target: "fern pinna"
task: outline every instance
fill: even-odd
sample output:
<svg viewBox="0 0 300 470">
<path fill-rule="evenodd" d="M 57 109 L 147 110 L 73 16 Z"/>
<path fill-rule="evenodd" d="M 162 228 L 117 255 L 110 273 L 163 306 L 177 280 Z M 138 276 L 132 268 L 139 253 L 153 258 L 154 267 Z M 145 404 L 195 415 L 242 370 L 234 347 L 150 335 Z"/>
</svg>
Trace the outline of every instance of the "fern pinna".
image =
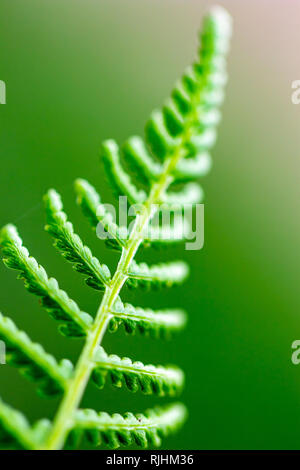
<svg viewBox="0 0 300 470">
<path fill-rule="evenodd" d="M 44 197 L 47 219 L 46 231 L 54 238 L 54 245 L 79 273 L 83 274 L 87 285 L 104 293 L 95 317 L 83 311 L 32 256 L 24 246 L 15 226 L 7 225 L 1 230 L 1 245 L 6 266 L 18 271 L 28 291 L 38 296 L 43 307 L 58 323 L 59 332 L 66 336 L 83 338 L 84 344 L 76 366 L 66 359 L 59 362 L 39 345 L 35 343 L 8 318 L 0 314 L 0 339 L 4 340 L 7 348 L 7 363 L 17 367 L 24 376 L 37 383 L 38 392 L 45 396 L 62 395 L 61 402 L 53 421 L 42 420 L 33 425 L 20 413 L 0 400 L 0 440 L 2 448 L 61 449 L 66 445 L 77 446 L 83 434 L 95 445 L 107 445 L 113 448 L 133 443 L 143 447 L 159 445 L 162 437 L 176 430 L 186 419 L 186 409 L 183 404 L 177 403 L 149 410 L 142 414 L 109 414 L 88 409 L 78 409 L 89 379 L 101 389 L 108 380 L 116 387 L 126 386 L 130 391 L 174 397 L 183 389 L 184 373 L 177 367 L 147 365 L 114 355 L 108 355 L 100 345 L 106 330 L 113 332 L 123 325 L 126 332 L 165 338 L 185 326 L 186 316 L 183 311 L 175 309 L 156 311 L 140 308 L 124 303 L 119 294 L 125 283 L 132 287 L 168 287 L 182 283 L 188 275 L 188 266 L 181 261 L 151 266 L 137 263 L 134 258 L 140 246 L 183 239 L 184 231 L 179 234 L 183 219 L 179 216 L 170 227 L 151 227 L 154 206 L 158 210 L 176 203 L 179 209 L 186 203 L 194 205 L 201 201 L 202 193 L 198 184 L 192 181 L 204 175 L 210 167 L 209 151 L 215 140 L 215 130 L 220 118 L 219 107 L 223 99 L 223 90 L 226 80 L 225 61 L 231 30 L 231 20 L 227 12 L 215 6 L 204 19 L 198 59 L 185 73 L 172 92 L 171 97 L 160 110 L 154 111 L 145 127 L 145 141 L 139 137 L 131 137 L 120 149 L 114 140 L 104 141 L 100 154 L 109 180 L 117 194 L 127 196 L 130 204 L 137 205 L 133 230 L 117 226 L 101 201 L 95 189 L 84 179 L 75 182 L 78 203 L 94 228 L 101 222 L 109 238 L 109 246 L 120 250 L 120 259 L 114 274 L 96 258 L 75 232 L 64 211 L 60 195 L 52 189 Z M 122 160 L 129 164 L 144 183 L 146 189 L 137 189 L 122 164 Z M 177 182 L 184 183 L 183 191 L 169 192 L 169 186 Z"/>
</svg>

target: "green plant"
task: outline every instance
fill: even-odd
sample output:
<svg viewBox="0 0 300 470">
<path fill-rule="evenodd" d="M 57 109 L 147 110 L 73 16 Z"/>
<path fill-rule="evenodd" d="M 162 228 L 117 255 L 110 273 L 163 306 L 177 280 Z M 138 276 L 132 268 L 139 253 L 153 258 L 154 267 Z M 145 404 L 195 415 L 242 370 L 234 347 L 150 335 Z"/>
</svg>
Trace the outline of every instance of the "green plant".
<svg viewBox="0 0 300 470">
<path fill-rule="evenodd" d="M 188 274 L 188 266 L 182 261 L 148 267 L 145 263 L 139 264 L 134 259 L 139 247 L 159 243 L 167 244 L 173 240 L 181 241 L 184 235 L 180 231 L 183 216 L 178 213 L 168 227 L 151 227 L 151 221 L 155 204 L 162 211 L 176 203 L 178 210 L 186 203 L 194 205 L 201 201 L 202 193 L 197 183 L 189 182 L 205 174 L 209 166 L 210 158 L 207 152 L 215 141 L 215 128 L 220 118 L 218 108 L 223 99 L 223 87 L 226 81 L 225 62 L 231 28 L 230 16 L 222 8 L 216 7 L 205 17 L 198 61 L 189 68 L 175 88 L 162 110 L 155 111 L 146 125 L 146 143 L 139 137 L 131 137 L 122 148 L 124 158 L 144 182 L 146 189 L 137 189 L 122 166 L 119 149 L 115 141 L 109 140 L 102 144 L 101 155 L 109 181 L 117 194 L 126 195 L 130 203 L 136 206 L 133 230 L 117 226 L 103 204 L 94 188 L 84 179 L 75 182 L 78 203 L 94 228 L 101 222 L 109 236 L 108 245 L 121 252 L 119 263 L 113 276 L 107 266 L 100 263 L 76 233 L 64 212 L 60 196 L 52 189 L 44 197 L 47 219 L 46 229 L 53 238 L 56 247 L 78 272 L 84 275 L 86 284 L 104 293 L 95 318 L 81 311 L 79 307 L 29 254 L 13 225 L 6 225 L 1 232 L 1 245 L 6 266 L 18 271 L 28 291 L 38 296 L 42 305 L 53 318 L 59 322 L 59 330 L 64 336 L 84 338 L 84 345 L 76 366 L 68 360 L 58 362 L 39 345 L 33 343 L 25 333 L 20 331 L 9 318 L 0 315 L 0 337 L 7 344 L 7 362 L 17 367 L 22 374 L 37 383 L 39 393 L 45 396 L 62 394 L 62 400 L 53 422 L 42 420 L 31 426 L 22 414 L 0 401 L 0 441 L 2 446 L 32 449 L 60 449 L 66 444 L 76 446 L 83 434 L 95 445 L 102 443 L 114 448 L 134 442 L 139 446 L 159 445 L 162 437 L 177 429 L 185 420 L 186 410 L 183 404 L 176 403 L 163 408 L 157 408 L 135 416 L 131 412 L 123 416 L 78 409 L 89 378 L 101 389 L 109 378 L 115 387 L 125 386 L 133 393 L 139 389 L 144 393 L 162 396 L 175 396 L 181 390 L 184 381 L 183 372 L 175 367 L 150 366 L 106 353 L 100 345 L 106 330 L 113 332 L 122 324 L 127 333 L 149 334 L 158 337 L 165 337 L 182 328 L 185 323 L 185 314 L 181 309 L 156 312 L 123 303 L 120 297 L 121 288 L 126 284 L 132 287 L 152 287 L 176 285 L 184 281 Z M 169 192 L 169 186 L 179 182 L 184 183 L 183 191 Z M 145 228 L 151 228 L 146 238 Z"/>
</svg>

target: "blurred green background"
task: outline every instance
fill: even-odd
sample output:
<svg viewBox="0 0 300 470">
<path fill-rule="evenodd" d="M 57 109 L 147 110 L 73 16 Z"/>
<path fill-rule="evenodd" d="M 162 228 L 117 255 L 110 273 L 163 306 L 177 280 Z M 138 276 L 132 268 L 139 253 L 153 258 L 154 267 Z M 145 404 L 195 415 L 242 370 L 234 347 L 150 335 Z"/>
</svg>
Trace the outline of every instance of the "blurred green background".
<svg viewBox="0 0 300 470">
<path fill-rule="evenodd" d="M 147 253 L 147 260 L 170 259 L 184 256 L 192 265 L 191 279 L 185 287 L 157 293 L 124 292 L 123 297 L 137 305 L 157 307 L 180 306 L 189 311 L 189 325 L 185 332 L 166 345 L 158 341 L 125 336 L 122 331 L 105 337 L 104 344 L 108 351 L 153 363 L 177 363 L 186 370 L 187 382 L 183 398 L 190 411 L 189 421 L 180 433 L 164 441 L 164 449 L 300 449 L 300 367 L 291 364 L 291 342 L 300 338 L 299 253 L 299 234 L 300 105 L 291 104 L 291 81 L 300 78 L 299 29 L 300 2 L 281 0 L 221 1 L 234 17 L 234 34 L 229 64 L 230 79 L 217 144 L 213 151 L 214 168 L 203 183 L 205 191 L 205 247 L 199 252 L 184 252 L 183 248 Z M 94 312 L 99 302 L 98 294 L 83 285 L 82 280 L 52 247 L 50 237 L 43 231 L 44 217 L 41 199 L 48 187 L 54 187 L 62 194 L 66 209 L 76 229 L 104 262 L 114 264 L 117 259 L 94 235 L 76 205 L 72 183 L 80 175 L 98 187 L 104 201 L 113 200 L 98 159 L 98 149 L 102 138 L 115 137 L 120 143 L 131 134 L 142 133 L 144 124 L 152 109 L 160 105 L 170 92 L 173 84 L 195 55 L 199 25 L 210 1 L 174 0 L 2 0 L 0 8 L 0 78 L 7 84 L 7 104 L 0 107 L 1 202 L 0 223 L 12 222 L 17 225 L 30 251 L 77 301 L 83 310 Z M 68 356 L 75 361 L 82 343 L 59 337 L 55 324 L 39 306 L 37 300 L 26 292 L 14 273 L 0 265 L 0 309 L 58 358 Z M 4 400 L 24 411 L 31 420 L 53 415 L 58 402 L 37 399 L 33 387 L 8 366 L 0 366 L 0 394 Z M 106 387 L 102 393 L 89 386 L 82 406 L 111 411 L 141 410 L 155 404 L 158 400 Z"/>
</svg>

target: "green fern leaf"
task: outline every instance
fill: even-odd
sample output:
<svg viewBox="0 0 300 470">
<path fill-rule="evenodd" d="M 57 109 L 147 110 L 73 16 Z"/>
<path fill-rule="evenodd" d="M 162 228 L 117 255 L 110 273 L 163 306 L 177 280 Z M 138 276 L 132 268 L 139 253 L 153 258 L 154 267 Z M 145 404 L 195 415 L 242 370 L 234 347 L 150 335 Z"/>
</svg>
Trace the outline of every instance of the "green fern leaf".
<svg viewBox="0 0 300 470">
<path fill-rule="evenodd" d="M 137 136 L 133 136 L 126 141 L 122 148 L 124 155 L 125 160 L 128 161 L 132 168 L 137 171 L 139 175 L 143 180 L 146 183 L 157 180 L 162 171 L 162 167 L 159 163 L 154 161 L 152 157 L 148 151 L 146 146 L 142 138 Z"/>
<path fill-rule="evenodd" d="M 31 426 L 23 414 L 3 402 L 0 397 L 0 447 L 19 449 L 36 449 L 40 443 L 43 442 L 48 433 L 50 428 L 50 424 L 48 420 L 41 420 Z"/>
<path fill-rule="evenodd" d="M 160 159 L 160 160 L 164 160 L 168 153 L 175 149 L 178 145 L 178 138 L 177 140 L 170 135 L 166 126 L 163 114 L 161 110 L 155 110 L 152 114 L 150 119 L 146 125 L 145 130 L 146 139 L 148 144 L 154 155 Z"/>
<path fill-rule="evenodd" d="M 27 249 L 22 245 L 22 241 L 17 232 L 17 229 L 12 225 L 8 225 L 2 229 L 1 234 L 0 242 L 4 256 L 3 261 L 8 268 L 14 269 L 20 271 L 20 278 L 24 280 L 24 283 L 27 290 L 41 298 L 42 304 L 53 318 L 63 323 L 59 329 L 62 334 L 73 337 L 81 336 L 85 336 L 93 321 L 92 317 L 88 314 L 81 311 L 75 302 L 69 298 L 65 292 L 59 288 L 57 281 L 53 278 L 48 278 L 47 274 L 44 268 L 38 264 L 34 258 L 30 257 Z"/>
<path fill-rule="evenodd" d="M 66 386 L 68 380 L 71 376 L 73 372 L 73 365 L 69 360 L 65 359 L 58 364 L 55 358 L 46 352 L 41 345 L 32 342 L 25 332 L 19 330 L 11 319 L 4 316 L 0 312 L 0 339 L 4 341 L 6 345 L 6 362 L 11 365 L 18 368 L 19 372 L 28 379 L 34 382 L 38 382 L 38 392 L 43 396 L 52 396 L 63 392 Z"/>
<path fill-rule="evenodd" d="M 176 137 L 177 136 L 183 131 L 185 122 L 183 117 L 176 105 L 176 104 L 173 100 L 169 98 L 166 103 L 163 109 L 164 120 L 169 133 L 170 133 L 172 137 Z"/>
<path fill-rule="evenodd" d="M 194 158 L 187 158 L 179 161 L 173 174 L 176 181 L 178 182 L 197 179 L 207 174 L 211 168 L 212 162 L 210 155 L 206 152 L 202 152 L 197 154 Z"/>
<path fill-rule="evenodd" d="M 182 261 L 178 261 L 167 263 L 161 263 L 157 265 L 148 266 L 145 262 L 139 264 L 132 260 L 128 273 L 129 278 L 127 282 L 129 287 L 135 287 L 140 286 L 144 288 L 170 287 L 180 284 L 185 281 L 189 273 L 188 265 Z"/>
<path fill-rule="evenodd" d="M 20 448 L 25 448 L 30 449 L 34 448 L 34 443 L 32 439 L 31 432 L 31 428 L 29 423 L 22 413 L 18 412 L 8 405 L 6 405 L 0 398 L 0 445 L 5 447 Z"/>
<path fill-rule="evenodd" d="M 104 287 L 109 284 L 111 277 L 109 269 L 106 265 L 101 265 L 98 259 L 93 256 L 90 249 L 83 244 L 79 236 L 74 233 L 73 225 L 67 221 L 67 216 L 63 211 L 63 206 L 60 195 L 54 190 L 49 190 L 44 199 L 46 208 L 47 220 L 46 231 L 52 235 L 55 239 L 54 245 L 62 254 L 65 258 L 73 264 L 75 270 L 88 277 L 85 280 L 86 284 L 98 290 L 104 290 Z"/>
<path fill-rule="evenodd" d="M 97 217 L 100 222 L 105 230 L 112 238 L 110 239 L 106 239 L 106 242 L 110 241 L 114 242 L 113 247 L 118 246 L 120 250 L 125 247 L 128 239 L 128 231 L 126 227 L 120 227 L 114 222 L 112 214 L 107 210 L 103 204 L 100 204 L 97 209 Z"/>
<path fill-rule="evenodd" d="M 103 161 L 107 176 L 112 187 L 114 188 L 117 195 L 122 195 L 127 196 L 130 203 L 133 204 L 139 204 L 144 202 L 146 198 L 146 193 L 142 190 L 138 190 L 131 181 L 129 176 L 124 170 L 121 164 L 120 160 L 119 149 L 117 143 L 113 140 L 108 140 L 103 143 L 101 149 L 101 156 Z"/>
<path fill-rule="evenodd" d="M 170 339 L 173 333 L 179 332 L 181 330 L 185 327 L 187 319 L 186 313 L 182 310 L 176 309 L 170 309 L 155 311 L 139 307 L 135 307 L 128 303 L 124 305 L 120 298 L 118 299 L 110 312 L 112 316 L 108 328 L 111 333 L 117 331 L 120 325 L 123 325 L 126 333 L 132 335 L 138 332 L 142 335 L 146 336 L 150 336 L 154 338 Z"/>
<path fill-rule="evenodd" d="M 95 230 L 99 222 L 97 215 L 97 210 L 101 202 L 99 195 L 93 186 L 83 179 L 77 179 L 74 186 L 77 197 L 77 203 L 81 208 L 83 213 L 87 218 L 92 228 Z"/>
<path fill-rule="evenodd" d="M 174 101 L 174 103 L 177 108 L 179 113 L 183 116 L 191 112 L 193 108 L 192 100 L 190 95 L 187 90 L 184 86 L 182 82 L 178 82 L 173 91 L 171 96 Z"/>
<path fill-rule="evenodd" d="M 167 223 L 164 225 L 156 226 L 150 225 L 146 230 L 145 238 L 143 242 L 144 246 L 153 246 L 170 244 L 175 243 L 182 242 L 187 239 L 187 238 L 191 232 L 191 227 L 188 219 L 181 214 L 177 214 L 174 210 L 175 214 L 173 222 Z M 180 209 L 176 206 L 177 211 Z"/>
<path fill-rule="evenodd" d="M 211 147 L 215 144 L 216 140 L 216 133 L 215 129 L 211 128 L 207 128 L 209 129 L 200 130 L 199 133 L 191 137 L 188 145 L 186 146 L 188 150 L 188 155 L 186 156 L 194 156 L 201 152 L 204 152 L 211 149 Z"/>
<path fill-rule="evenodd" d="M 75 185 L 75 190 L 77 194 L 77 201 L 94 229 L 96 229 L 100 221 L 105 231 L 109 234 L 110 238 L 106 239 L 106 244 L 110 247 L 118 251 L 124 247 L 128 237 L 128 232 L 126 227 L 119 227 L 113 220 L 112 214 L 108 212 L 104 205 L 100 202 L 101 200 L 99 195 L 93 186 L 85 180 L 81 179 L 77 179 Z"/>
<path fill-rule="evenodd" d="M 128 358 L 121 358 L 115 355 L 108 355 L 101 346 L 96 353 L 94 361 L 96 366 L 92 374 L 92 379 L 98 388 L 102 389 L 109 378 L 113 386 L 120 388 L 125 385 L 128 390 L 132 392 L 136 392 L 140 389 L 145 395 L 155 394 L 159 396 L 174 396 L 181 392 L 184 381 L 184 374 L 179 368 L 173 367 L 166 367 L 149 365 L 145 365 L 141 362 L 133 362 Z"/>
<path fill-rule="evenodd" d="M 228 49 L 231 27 L 230 16 L 221 8 L 213 8 L 204 21 L 198 58 L 177 83 L 162 109 L 153 112 L 145 128 L 145 143 L 141 137 L 129 138 L 120 149 L 114 140 L 105 141 L 100 150 L 110 184 L 117 194 L 127 196 L 130 204 L 136 204 L 132 227 L 118 227 L 94 188 L 84 180 L 76 180 L 77 201 L 100 238 L 105 238 L 108 246 L 120 250 L 120 255 L 115 272 L 111 277 L 108 268 L 97 260 L 75 232 L 63 209 L 60 197 L 53 189 L 45 197 L 47 216 L 47 230 L 55 239 L 55 245 L 75 269 L 86 276 L 88 284 L 99 290 L 104 290 L 95 318 L 84 312 L 60 289 L 56 280 L 48 277 L 45 270 L 30 256 L 14 226 L 8 225 L 1 231 L 0 238 L 5 263 L 8 267 L 19 271 L 27 289 L 42 299 L 42 304 L 55 319 L 61 322 L 60 331 L 67 336 L 84 336 L 84 344 L 74 371 L 70 362 L 64 360 L 59 363 L 39 345 L 35 344 L 8 319 L 0 315 L 0 338 L 4 339 L 8 347 L 7 360 L 29 378 L 36 381 L 44 394 L 64 393 L 53 422 L 42 420 L 31 426 L 23 415 L 0 401 L 0 447 L 53 450 L 63 448 L 69 435 L 68 443 L 74 445 L 83 434 L 95 445 L 105 444 L 113 448 L 134 443 L 144 448 L 150 445 L 159 445 L 162 437 L 177 429 L 186 419 L 186 409 L 181 403 L 135 415 L 128 413 L 124 416 L 78 409 L 90 376 L 101 389 L 108 377 L 117 388 L 124 385 L 131 391 L 140 390 L 146 394 L 173 395 L 181 391 L 183 383 L 183 372 L 177 368 L 146 365 L 113 355 L 107 355 L 101 347 L 101 342 L 107 329 L 113 333 L 122 324 L 128 334 L 138 333 L 165 338 L 185 327 L 186 315 L 180 310 L 167 310 L 153 311 L 123 303 L 120 297 L 122 288 L 126 284 L 132 287 L 153 287 L 178 285 L 187 278 L 188 268 L 182 261 L 149 266 L 145 263 L 138 264 L 135 258 L 139 247 L 155 246 L 185 239 L 188 220 L 182 213 L 183 206 L 199 204 L 203 196 L 201 188 L 193 181 L 207 172 L 211 163 L 208 151 L 215 142 L 217 126 L 220 120 L 219 107 L 224 97 L 224 86 L 227 80 L 225 55 Z M 138 179 L 146 183 L 147 192 L 136 187 L 121 163 L 121 155 L 135 171 Z M 181 190 L 173 192 L 168 189 L 179 182 L 184 183 Z M 164 218 L 166 208 L 170 219 L 166 222 Z M 157 214 L 160 222 L 155 225 Z"/>
<path fill-rule="evenodd" d="M 111 416 L 107 413 L 97 413 L 93 410 L 79 410 L 76 415 L 75 424 L 75 433 L 82 430 L 93 445 L 104 445 L 114 449 L 123 445 L 127 446 L 133 443 L 145 449 L 149 446 L 153 446 L 157 447 L 161 445 L 161 439 L 178 430 L 186 420 L 187 414 L 186 408 L 181 404 L 175 404 L 162 408 L 158 407 L 154 409 L 145 411 L 145 414 L 137 414 L 127 413 L 123 416 L 119 414 L 115 414 Z"/>
</svg>

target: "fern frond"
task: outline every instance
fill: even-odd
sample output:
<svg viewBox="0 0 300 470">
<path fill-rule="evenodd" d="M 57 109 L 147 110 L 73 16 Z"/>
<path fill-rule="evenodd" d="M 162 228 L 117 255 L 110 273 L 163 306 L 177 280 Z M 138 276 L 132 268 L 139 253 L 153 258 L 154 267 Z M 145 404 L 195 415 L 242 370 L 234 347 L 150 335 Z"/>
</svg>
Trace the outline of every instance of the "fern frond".
<svg viewBox="0 0 300 470">
<path fill-rule="evenodd" d="M 75 270 L 88 277 L 85 280 L 86 284 L 98 290 L 104 290 L 105 286 L 109 284 L 111 277 L 110 271 L 106 265 L 101 265 L 98 259 L 92 255 L 91 251 L 88 247 L 84 245 L 80 238 L 74 231 L 72 223 L 68 222 L 67 216 L 63 211 L 63 206 L 60 195 L 54 190 L 49 190 L 44 198 L 47 218 L 47 224 L 45 228 L 48 233 L 53 236 L 55 240 L 54 245 L 62 254 L 65 259 L 72 263 Z"/>
<path fill-rule="evenodd" d="M 71 376 L 73 372 L 73 365 L 69 360 L 65 359 L 58 363 L 54 357 L 46 352 L 40 344 L 32 342 L 25 332 L 19 330 L 11 319 L 4 316 L 0 313 L 0 339 L 4 341 L 6 345 L 6 362 L 11 365 L 18 368 L 19 372 L 28 379 L 38 383 L 38 392 L 44 396 L 52 396 L 63 392 L 66 386 L 67 381 Z"/>
<path fill-rule="evenodd" d="M 132 182 L 128 174 L 124 170 L 121 164 L 118 144 L 113 140 L 108 140 L 103 143 L 101 149 L 101 156 L 103 161 L 107 176 L 112 187 L 118 195 L 122 195 L 127 196 L 130 203 L 133 204 L 139 204 L 144 202 L 146 198 L 146 193 L 142 190 L 138 190 Z"/>
<path fill-rule="evenodd" d="M 150 266 L 145 263 L 138 264 L 135 258 L 139 248 L 184 240 L 187 233 L 188 218 L 182 209 L 201 202 L 203 196 L 201 188 L 193 181 L 207 172 L 211 163 L 208 151 L 216 140 L 216 127 L 220 120 L 219 107 L 224 97 L 223 89 L 227 79 L 225 56 L 227 52 L 231 29 L 230 16 L 221 8 L 213 8 L 204 21 L 200 49 L 196 62 L 186 70 L 162 108 L 153 112 L 145 128 L 145 141 L 137 136 L 127 140 L 120 150 L 115 140 L 107 140 L 102 144 L 101 155 L 110 184 L 117 194 L 127 196 L 130 204 L 138 204 L 133 215 L 134 223 L 128 229 L 117 225 L 93 187 L 84 180 L 76 180 L 75 187 L 78 202 L 100 239 L 105 238 L 107 244 L 121 252 L 115 272 L 111 277 L 108 268 L 96 259 L 74 231 L 64 212 L 60 196 L 52 189 L 45 197 L 47 216 L 47 230 L 54 237 L 56 246 L 75 269 L 87 276 L 87 284 L 97 289 L 104 289 L 100 304 L 94 319 L 79 308 L 35 260 L 30 256 L 14 226 L 8 225 L 0 233 L 5 265 L 19 271 L 27 289 L 41 298 L 43 305 L 53 317 L 61 322 L 60 330 L 67 336 L 85 336 L 84 345 L 75 368 L 67 360 L 59 363 L 40 346 L 35 344 L 8 319 L 0 315 L 0 336 L 8 345 L 8 361 L 34 380 L 40 380 L 40 388 L 47 394 L 60 391 L 64 394 L 52 424 L 44 419 L 32 427 L 23 416 L 0 401 L 0 445 L 52 450 L 62 449 L 69 434 L 69 442 L 74 443 L 83 434 L 95 445 L 103 443 L 113 448 L 134 443 L 140 446 L 159 445 L 162 437 L 177 429 L 186 418 L 186 408 L 180 404 L 150 410 L 144 414 L 109 415 L 91 410 L 78 410 L 90 377 L 101 389 L 108 378 L 117 387 L 125 386 L 131 391 L 140 390 L 146 394 L 173 395 L 181 390 L 183 383 L 183 373 L 179 368 L 147 365 L 106 353 L 100 346 L 106 330 L 115 331 L 123 324 L 127 333 L 138 333 L 164 338 L 184 327 L 187 315 L 180 310 L 162 310 L 157 312 L 123 303 L 120 296 L 124 285 L 131 287 L 153 287 L 179 285 L 188 275 L 188 266 L 182 261 Z M 146 191 L 135 186 L 120 160 L 124 160 L 136 171 L 137 180 L 145 183 Z M 184 184 L 177 193 L 169 190 L 179 182 Z"/>
<path fill-rule="evenodd" d="M 114 449 L 123 445 L 127 446 L 133 443 L 140 447 L 145 448 L 149 446 L 159 447 L 161 444 L 161 439 L 166 436 L 177 431 L 182 425 L 186 419 L 187 415 L 186 409 L 180 402 L 163 408 L 156 408 L 148 410 L 143 414 L 137 414 L 127 413 L 123 416 L 119 414 L 113 414 L 112 416 L 107 413 L 98 413 L 93 410 L 79 410 L 76 414 L 74 432 L 83 431 L 87 438 L 92 444 L 97 446 L 102 444 L 110 448 Z"/>
<path fill-rule="evenodd" d="M 108 355 L 100 346 L 94 358 L 95 366 L 92 375 L 92 379 L 98 388 L 102 389 L 109 378 L 113 386 L 120 389 L 124 384 L 128 390 L 132 392 L 136 392 L 140 389 L 146 395 L 154 394 L 160 396 L 174 396 L 181 392 L 184 382 L 184 374 L 179 368 L 173 367 L 166 367 L 149 365 L 145 365 L 141 362 L 133 362 L 128 358 L 121 358 L 116 355 Z"/>
<path fill-rule="evenodd" d="M 12 225 L 7 225 L 1 230 L 0 239 L 0 243 L 4 256 L 3 261 L 8 268 L 14 269 L 20 272 L 20 278 L 22 279 L 27 290 L 41 298 L 42 304 L 51 316 L 58 321 L 62 322 L 59 328 L 60 332 L 67 336 L 74 337 L 85 336 L 93 321 L 92 317 L 88 314 L 81 311 L 76 303 L 68 297 L 65 291 L 60 289 L 55 278 L 48 278 L 46 271 L 34 258 L 29 256 L 28 250 L 23 246 L 22 241 L 18 234 L 16 227 Z"/>
<path fill-rule="evenodd" d="M 45 438 L 50 428 L 50 422 L 47 420 L 41 420 L 31 426 L 23 414 L 3 402 L 0 397 L 0 447 L 19 449 L 35 449 Z"/>
<path fill-rule="evenodd" d="M 171 287 L 180 284 L 185 281 L 189 273 L 189 267 L 184 261 L 178 261 L 149 266 L 145 263 L 138 264 L 133 260 L 128 271 L 129 278 L 127 284 L 131 287 L 135 287 L 140 286 L 146 288 L 155 287 L 153 288 L 162 287 Z"/>
<path fill-rule="evenodd" d="M 152 157 L 148 151 L 146 146 L 142 138 L 137 136 L 133 136 L 127 140 L 124 144 L 122 148 L 126 161 L 128 161 L 132 168 L 137 171 L 140 177 L 147 183 L 157 180 L 162 171 L 162 167 L 159 163 L 154 161 Z"/>
<path fill-rule="evenodd" d="M 110 321 L 108 328 L 111 333 L 117 331 L 120 325 L 123 325 L 126 333 L 132 335 L 138 332 L 142 335 L 156 338 L 169 339 L 172 335 L 172 334 L 180 331 L 185 327 L 187 319 L 186 313 L 182 310 L 178 309 L 168 309 L 156 311 L 139 307 L 135 307 L 128 303 L 124 304 L 119 298 L 115 303 L 113 308 L 110 312 L 113 316 Z"/>
</svg>

